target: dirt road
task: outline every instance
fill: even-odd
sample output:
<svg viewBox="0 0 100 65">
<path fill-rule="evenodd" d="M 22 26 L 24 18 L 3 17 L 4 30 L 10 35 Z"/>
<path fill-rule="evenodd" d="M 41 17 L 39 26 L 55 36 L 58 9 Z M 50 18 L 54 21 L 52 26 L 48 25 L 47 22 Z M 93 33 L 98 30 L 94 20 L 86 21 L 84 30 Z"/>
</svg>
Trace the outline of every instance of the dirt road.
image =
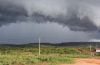
<svg viewBox="0 0 100 65">
<path fill-rule="evenodd" d="M 99 59 L 97 58 L 93 59 L 93 58 L 89 59 L 76 59 L 76 60 L 75 64 L 60 64 L 63 65 L 100 65 L 100 57 Z"/>
</svg>

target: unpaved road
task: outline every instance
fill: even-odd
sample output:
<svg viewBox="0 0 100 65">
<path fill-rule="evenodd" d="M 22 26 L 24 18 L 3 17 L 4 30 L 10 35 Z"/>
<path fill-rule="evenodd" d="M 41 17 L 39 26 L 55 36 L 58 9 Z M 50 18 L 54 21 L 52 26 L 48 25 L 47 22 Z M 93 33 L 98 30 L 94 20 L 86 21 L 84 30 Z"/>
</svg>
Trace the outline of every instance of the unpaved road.
<svg viewBox="0 0 100 65">
<path fill-rule="evenodd" d="M 99 59 L 97 58 L 94 59 L 94 58 L 89 59 L 91 58 L 87 59 L 76 59 L 75 64 L 60 64 L 63 65 L 100 65 L 100 57 Z"/>
</svg>

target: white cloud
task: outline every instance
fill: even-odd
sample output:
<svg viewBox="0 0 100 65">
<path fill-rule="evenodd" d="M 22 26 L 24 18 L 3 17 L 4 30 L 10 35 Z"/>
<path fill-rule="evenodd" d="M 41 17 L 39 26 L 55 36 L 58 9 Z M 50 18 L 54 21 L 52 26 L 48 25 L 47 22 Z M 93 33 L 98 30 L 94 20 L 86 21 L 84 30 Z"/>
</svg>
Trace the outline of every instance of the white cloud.
<svg viewBox="0 0 100 65">
<path fill-rule="evenodd" d="M 88 42 L 100 42 L 100 39 L 93 39 Z"/>
</svg>

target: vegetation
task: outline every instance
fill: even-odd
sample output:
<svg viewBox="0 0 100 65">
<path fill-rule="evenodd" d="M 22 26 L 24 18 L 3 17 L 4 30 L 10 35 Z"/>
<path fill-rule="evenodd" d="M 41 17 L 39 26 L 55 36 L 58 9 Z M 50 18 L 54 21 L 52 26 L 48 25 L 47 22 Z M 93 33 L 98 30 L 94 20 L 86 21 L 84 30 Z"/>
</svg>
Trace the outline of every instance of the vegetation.
<svg viewBox="0 0 100 65">
<path fill-rule="evenodd" d="M 65 46 L 67 47 L 52 46 L 48 46 L 42 45 L 41 48 L 41 54 L 39 57 L 38 52 L 38 46 L 36 45 L 24 45 L 26 46 L 22 45 L 16 45 L 18 46 L 14 45 L 1 45 L 0 48 L 0 65 L 34 65 L 32 64 L 36 65 L 40 65 L 41 62 L 41 64 L 44 63 L 43 65 L 54 65 L 58 64 L 57 65 L 61 63 L 72 63 L 74 62 L 74 58 L 84 58 L 91 57 L 90 54 L 89 48 L 87 47 L 83 48 L 85 47 L 73 47 Z"/>
</svg>

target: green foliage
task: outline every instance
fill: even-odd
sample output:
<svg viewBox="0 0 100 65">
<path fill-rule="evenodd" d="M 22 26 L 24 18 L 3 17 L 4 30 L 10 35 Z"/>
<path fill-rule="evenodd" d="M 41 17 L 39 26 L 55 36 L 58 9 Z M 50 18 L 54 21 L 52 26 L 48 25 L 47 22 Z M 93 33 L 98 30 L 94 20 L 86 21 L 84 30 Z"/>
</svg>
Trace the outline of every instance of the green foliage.
<svg viewBox="0 0 100 65">
<path fill-rule="evenodd" d="M 99 56 L 100 56 L 100 52 L 97 52 L 96 55 Z"/>
<path fill-rule="evenodd" d="M 72 60 L 75 58 L 83 58 L 90 57 L 89 53 L 90 53 L 88 49 L 89 48 L 81 48 L 67 47 L 63 47 L 47 46 L 41 46 L 41 54 L 39 57 L 38 52 L 38 47 L 36 46 L 14 46 L 16 47 L 10 46 L 1 46 L 0 49 L 0 65 L 34 65 L 32 64 L 36 65 L 34 64 L 40 65 L 37 63 L 42 63 L 46 62 L 51 65 L 56 65 L 58 62 L 58 64 L 61 63 L 71 63 L 75 62 Z"/>
<path fill-rule="evenodd" d="M 12 55 L 6 54 L 4 55 L 0 55 L 0 64 L 2 65 L 6 65 L 19 64 L 28 65 L 38 63 L 42 63 L 40 62 L 44 63 L 42 62 L 55 63 L 72 63 L 73 62 L 73 58 L 67 58 L 67 56 L 63 55 L 65 56 L 53 55 L 43 55 L 39 56 L 31 55 Z"/>
</svg>

